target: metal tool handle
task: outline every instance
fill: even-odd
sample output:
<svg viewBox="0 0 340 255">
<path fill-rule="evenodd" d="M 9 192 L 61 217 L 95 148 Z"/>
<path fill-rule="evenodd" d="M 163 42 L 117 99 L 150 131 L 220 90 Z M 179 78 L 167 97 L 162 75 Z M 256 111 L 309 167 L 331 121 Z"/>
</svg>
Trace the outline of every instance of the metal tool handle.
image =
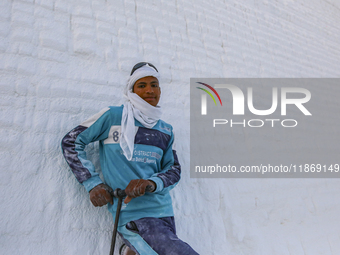
<svg viewBox="0 0 340 255">
<path fill-rule="evenodd" d="M 117 230 L 119 220 L 119 216 L 122 204 L 122 201 L 123 197 L 119 197 L 118 200 L 118 202 L 116 214 L 114 226 L 112 237 L 110 252 L 110 255 L 113 255 L 114 253 L 115 244 L 116 240 Z M 121 189 L 116 189 L 114 192 L 114 193 L 119 192 L 116 190 L 120 190 Z"/>
<path fill-rule="evenodd" d="M 118 188 L 113 191 L 110 191 L 110 194 L 115 197 L 118 198 L 118 202 L 115 220 L 113 232 L 112 237 L 110 252 L 110 255 L 113 255 L 114 250 L 115 246 L 117 230 L 119 218 L 120 210 L 121 210 L 122 202 L 123 198 L 127 196 L 126 195 L 125 190 L 122 190 Z M 145 192 L 151 192 L 153 191 L 153 187 L 152 185 L 148 185 L 146 188 Z"/>
<path fill-rule="evenodd" d="M 125 192 L 126 191 L 118 188 L 116 189 L 112 192 L 110 192 L 111 195 L 117 198 L 123 198 L 127 196 Z M 145 190 L 145 192 L 151 192 L 153 191 L 153 187 L 152 185 L 148 185 Z"/>
</svg>

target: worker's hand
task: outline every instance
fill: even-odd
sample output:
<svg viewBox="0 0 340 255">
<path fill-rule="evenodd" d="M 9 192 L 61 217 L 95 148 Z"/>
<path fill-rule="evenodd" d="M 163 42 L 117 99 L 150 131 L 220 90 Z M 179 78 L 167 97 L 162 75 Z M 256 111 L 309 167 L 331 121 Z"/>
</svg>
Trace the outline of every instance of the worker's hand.
<svg viewBox="0 0 340 255">
<path fill-rule="evenodd" d="M 92 203 L 95 207 L 106 205 L 107 203 L 111 203 L 112 206 L 113 202 L 113 198 L 110 193 L 109 191 L 112 190 L 110 187 L 103 183 L 102 183 L 93 188 L 90 192 L 90 199 Z"/>
<path fill-rule="evenodd" d="M 137 197 L 142 196 L 145 194 L 145 190 L 148 185 L 151 185 L 152 187 L 151 193 L 152 192 L 156 189 L 156 185 L 153 181 L 141 179 L 133 179 L 135 180 L 131 180 L 127 187 L 125 188 L 125 192 L 127 195 L 127 196 L 124 201 L 125 205 L 126 204 L 130 202 L 132 198 L 136 198 Z"/>
</svg>

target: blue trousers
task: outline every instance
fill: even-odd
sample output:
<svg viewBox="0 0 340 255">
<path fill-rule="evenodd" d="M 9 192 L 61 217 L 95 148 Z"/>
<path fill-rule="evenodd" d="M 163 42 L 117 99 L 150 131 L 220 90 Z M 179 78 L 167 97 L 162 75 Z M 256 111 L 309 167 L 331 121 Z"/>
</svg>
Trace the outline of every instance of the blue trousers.
<svg viewBox="0 0 340 255">
<path fill-rule="evenodd" d="M 118 232 L 123 239 L 126 245 L 136 252 L 139 255 L 199 255 L 189 245 L 178 238 L 176 232 L 174 217 L 154 218 L 149 217 L 129 222 L 125 225 L 119 227 Z"/>
</svg>

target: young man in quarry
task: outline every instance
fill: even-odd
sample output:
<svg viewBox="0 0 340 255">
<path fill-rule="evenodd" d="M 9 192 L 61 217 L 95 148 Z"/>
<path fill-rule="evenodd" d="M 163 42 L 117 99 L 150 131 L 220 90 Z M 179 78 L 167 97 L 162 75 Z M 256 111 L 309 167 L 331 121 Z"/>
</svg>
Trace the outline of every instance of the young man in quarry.
<svg viewBox="0 0 340 255">
<path fill-rule="evenodd" d="M 174 138 L 172 126 L 161 120 L 161 109 L 158 105 L 161 93 L 158 70 L 150 63 L 142 62 L 135 65 L 128 80 L 124 93 L 126 101 L 122 106 L 105 108 L 69 132 L 62 140 L 62 150 L 66 160 L 78 181 L 89 191 L 90 199 L 94 206 L 102 206 L 108 204 L 108 209 L 115 218 L 117 199 L 111 196 L 109 190 L 118 188 L 124 189 L 127 195 L 120 213 L 118 232 L 126 244 L 121 250 L 121 254 L 130 254 L 151 255 L 155 254 L 166 255 L 172 254 L 185 255 L 197 254 L 189 245 L 178 238 L 176 232 L 171 198 L 169 192 L 177 184 L 180 179 L 181 168 L 177 158 L 176 152 L 173 148 Z M 86 157 L 84 150 L 85 146 L 93 141 L 99 141 L 100 159 L 104 183 L 95 171 L 94 166 Z M 151 192 L 145 192 L 146 186 L 152 186 Z"/>
</svg>

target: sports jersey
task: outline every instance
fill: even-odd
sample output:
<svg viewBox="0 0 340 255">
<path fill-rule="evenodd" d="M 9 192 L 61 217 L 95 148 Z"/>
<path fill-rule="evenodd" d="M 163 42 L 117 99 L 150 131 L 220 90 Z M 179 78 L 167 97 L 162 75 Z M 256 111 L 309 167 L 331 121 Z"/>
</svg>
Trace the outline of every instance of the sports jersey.
<svg viewBox="0 0 340 255">
<path fill-rule="evenodd" d="M 181 168 L 177 158 L 176 153 L 173 149 L 174 136 L 172 126 L 161 120 L 152 128 L 146 128 L 135 119 L 135 136 L 133 156 L 131 161 L 127 160 L 120 147 L 121 123 L 123 106 L 106 108 L 101 111 L 70 131 L 62 140 L 62 150 L 65 158 L 75 176 L 80 183 L 89 191 L 96 186 L 103 183 L 90 160 L 86 158 L 85 146 L 92 142 L 99 141 L 100 164 L 105 183 L 113 189 L 119 188 L 124 189 L 132 179 L 147 179 L 156 183 L 156 190 L 152 193 L 147 193 L 143 196 L 132 199 L 128 204 L 123 204 L 120 214 L 119 225 L 123 225 L 130 221 L 146 217 L 153 217 L 157 218 L 173 216 L 173 211 L 171 198 L 169 191 L 180 181 Z M 117 203 L 117 199 L 114 197 L 114 205 L 108 204 L 109 211 L 115 216 Z"/>
</svg>

